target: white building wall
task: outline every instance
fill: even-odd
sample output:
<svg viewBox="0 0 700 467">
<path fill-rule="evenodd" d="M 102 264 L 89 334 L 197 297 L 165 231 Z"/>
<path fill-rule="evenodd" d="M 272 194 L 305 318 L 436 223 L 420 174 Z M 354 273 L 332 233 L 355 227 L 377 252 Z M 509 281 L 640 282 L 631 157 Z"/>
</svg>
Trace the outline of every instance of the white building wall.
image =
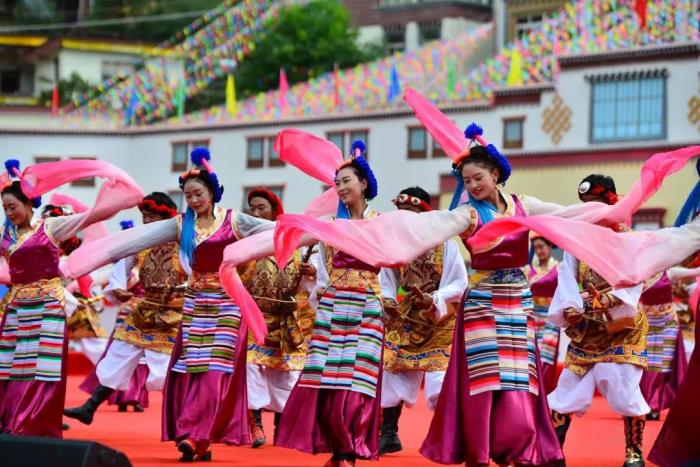
<svg viewBox="0 0 700 467">
<path fill-rule="evenodd" d="M 69 79 L 71 74 L 74 72 L 78 73 L 82 78 L 91 83 L 100 83 L 102 80 L 103 62 L 115 62 L 127 64 L 133 63 L 137 60 L 136 56 L 128 54 L 95 52 L 91 51 L 72 50 L 62 49 L 59 54 L 59 69 L 60 79 Z"/>
</svg>

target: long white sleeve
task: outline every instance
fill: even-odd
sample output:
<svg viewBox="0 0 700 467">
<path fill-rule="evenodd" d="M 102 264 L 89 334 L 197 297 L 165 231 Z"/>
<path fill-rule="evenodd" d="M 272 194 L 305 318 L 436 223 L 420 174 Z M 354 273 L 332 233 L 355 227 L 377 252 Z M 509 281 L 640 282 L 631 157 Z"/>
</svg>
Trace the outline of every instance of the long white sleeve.
<svg viewBox="0 0 700 467">
<path fill-rule="evenodd" d="M 71 292 L 64 288 L 64 295 L 65 305 L 64 310 L 65 308 L 66 317 L 70 317 L 75 311 L 79 307 L 79 302 L 75 296 Z"/>
<path fill-rule="evenodd" d="M 448 312 L 447 303 L 456 302 L 460 300 L 468 283 L 468 276 L 464 261 L 454 240 L 449 240 L 444 244 L 443 259 L 443 268 L 440 282 L 439 289 L 432 294 L 436 310 L 437 317 L 440 319 L 444 318 Z"/>
<path fill-rule="evenodd" d="M 670 281 L 673 281 L 678 279 L 693 278 L 700 276 L 700 267 L 691 269 L 678 266 L 671 268 L 667 270 L 667 274 Z"/>
<path fill-rule="evenodd" d="M 310 294 L 309 299 L 309 303 L 314 309 L 318 309 L 318 292 L 328 287 L 330 279 L 325 260 L 326 256 L 325 246 L 319 241 L 314 265 L 317 272 L 315 285 Z"/>
<path fill-rule="evenodd" d="M 110 273 L 107 287 L 104 290 L 104 294 L 109 301 L 116 303 L 117 299 L 113 296 L 113 291 L 118 289 L 123 290 L 128 290 L 128 280 L 130 272 L 133 268 L 136 262 L 135 256 L 129 256 L 131 257 L 123 258 L 115 263 Z"/>
<path fill-rule="evenodd" d="M 397 294 L 400 283 L 400 269 L 396 268 L 386 268 L 381 270 L 384 273 L 379 275 L 381 293 L 383 298 L 388 299 L 397 300 Z"/>
<path fill-rule="evenodd" d="M 548 320 L 558 326 L 564 328 L 568 327 L 568 323 L 564 317 L 564 310 L 568 308 L 573 308 L 582 311 L 584 306 L 576 278 L 576 272 L 578 268 L 578 262 L 573 256 L 564 251 L 563 259 L 558 268 L 558 280 L 557 287 L 548 311 Z"/>
<path fill-rule="evenodd" d="M 613 289 L 611 294 L 623 302 L 621 304 L 609 309 L 610 316 L 613 318 L 630 317 L 636 316 L 638 312 L 638 303 L 643 290 L 643 283 L 632 287 L 617 289 Z"/>
</svg>

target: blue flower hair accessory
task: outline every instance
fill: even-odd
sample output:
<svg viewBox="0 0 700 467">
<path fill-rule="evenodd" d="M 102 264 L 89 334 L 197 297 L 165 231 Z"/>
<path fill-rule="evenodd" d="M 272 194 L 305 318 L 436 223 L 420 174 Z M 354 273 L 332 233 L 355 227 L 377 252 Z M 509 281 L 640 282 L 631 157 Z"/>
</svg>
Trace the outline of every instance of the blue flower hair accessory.
<svg viewBox="0 0 700 467">
<path fill-rule="evenodd" d="M 365 199 L 370 200 L 374 199 L 378 193 L 378 184 L 375 176 L 368 162 L 363 156 L 366 149 L 366 145 L 362 140 L 357 140 L 352 143 L 350 157 L 341 164 L 336 171 L 336 175 L 343 168 L 351 166 L 355 168 L 364 175 L 367 181 L 367 187 L 364 193 Z M 337 218 L 350 219 L 350 214 L 345 205 L 340 201 L 339 202 L 337 214 Z"/>
<path fill-rule="evenodd" d="M 217 203 L 221 201 L 224 189 L 219 182 L 218 177 L 209 163 L 211 159 L 210 151 L 205 147 L 197 147 L 192 150 L 190 154 L 190 160 L 195 167 L 179 176 L 179 184 L 182 186 L 190 177 L 199 175 L 202 170 L 198 167 L 203 167 L 207 171 L 212 190 L 213 190 L 213 202 Z"/>
<path fill-rule="evenodd" d="M 132 220 L 123 220 L 119 222 L 119 224 L 122 230 L 126 230 L 134 227 L 134 221 Z"/>
</svg>

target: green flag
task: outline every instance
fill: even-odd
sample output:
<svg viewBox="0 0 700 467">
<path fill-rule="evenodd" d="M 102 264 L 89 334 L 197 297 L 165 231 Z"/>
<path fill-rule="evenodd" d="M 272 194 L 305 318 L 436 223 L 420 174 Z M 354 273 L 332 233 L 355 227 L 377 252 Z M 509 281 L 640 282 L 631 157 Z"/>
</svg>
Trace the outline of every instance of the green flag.
<svg viewBox="0 0 700 467">
<path fill-rule="evenodd" d="M 185 92 L 185 85 L 184 81 L 179 83 L 176 95 L 176 102 L 177 114 L 178 118 L 182 118 L 184 114 L 185 110 L 186 93 Z"/>
<path fill-rule="evenodd" d="M 447 87 L 447 93 L 448 97 L 453 97 L 456 93 L 456 75 L 455 64 L 453 60 L 448 60 L 447 81 L 446 80 Z"/>
</svg>

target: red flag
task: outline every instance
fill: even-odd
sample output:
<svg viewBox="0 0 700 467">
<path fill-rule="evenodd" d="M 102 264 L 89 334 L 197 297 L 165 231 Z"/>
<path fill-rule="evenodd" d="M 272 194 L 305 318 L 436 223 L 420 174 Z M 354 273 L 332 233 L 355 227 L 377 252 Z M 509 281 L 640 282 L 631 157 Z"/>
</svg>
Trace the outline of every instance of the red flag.
<svg viewBox="0 0 700 467">
<path fill-rule="evenodd" d="M 287 110 L 289 106 L 288 100 L 287 96 L 289 88 L 285 70 L 281 67 L 279 77 L 279 104 L 281 110 Z"/>
<path fill-rule="evenodd" d="M 340 83 L 339 68 L 337 64 L 334 67 L 334 107 L 339 108 L 341 104 L 340 95 Z"/>
<path fill-rule="evenodd" d="M 59 93 L 58 86 L 57 84 L 53 86 L 52 98 L 52 102 L 51 113 L 52 117 L 56 117 L 58 115 L 59 103 Z"/>
<path fill-rule="evenodd" d="M 91 292 L 91 287 L 93 280 L 90 275 L 86 275 L 78 278 L 77 281 L 81 295 L 89 299 L 92 295 Z"/>
<path fill-rule="evenodd" d="M 635 11 L 638 15 L 641 28 L 646 28 L 647 20 L 647 0 L 635 0 Z"/>
</svg>

